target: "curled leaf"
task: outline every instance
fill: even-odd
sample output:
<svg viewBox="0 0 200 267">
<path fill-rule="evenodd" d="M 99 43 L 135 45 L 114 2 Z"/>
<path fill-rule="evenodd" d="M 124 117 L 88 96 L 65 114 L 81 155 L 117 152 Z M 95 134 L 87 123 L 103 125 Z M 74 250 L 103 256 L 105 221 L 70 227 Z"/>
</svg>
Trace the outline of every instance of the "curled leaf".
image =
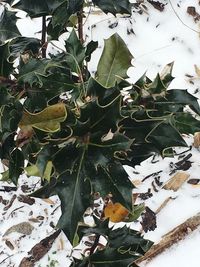
<svg viewBox="0 0 200 267">
<path fill-rule="evenodd" d="M 19 127 L 24 130 L 26 129 L 30 129 L 30 127 L 36 128 L 42 131 L 47 132 L 55 132 L 60 130 L 60 123 L 64 121 L 66 119 L 67 115 L 67 111 L 64 103 L 60 103 L 53 105 L 49 106 L 40 112 L 36 113 L 31 113 L 27 111 L 23 112 L 22 118 L 19 124 Z"/>
</svg>

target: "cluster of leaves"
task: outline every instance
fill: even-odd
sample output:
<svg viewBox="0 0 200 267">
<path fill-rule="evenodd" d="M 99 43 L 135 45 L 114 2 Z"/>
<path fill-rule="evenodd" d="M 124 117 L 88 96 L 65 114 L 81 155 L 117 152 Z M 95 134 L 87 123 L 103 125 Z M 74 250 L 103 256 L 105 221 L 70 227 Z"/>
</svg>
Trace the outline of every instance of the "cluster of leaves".
<svg viewBox="0 0 200 267">
<path fill-rule="evenodd" d="M 149 250 L 153 243 L 151 241 L 145 240 L 143 238 L 139 232 L 130 229 L 126 226 L 114 230 L 108 227 L 108 222 L 107 220 L 102 223 L 98 224 L 97 223 L 97 227 L 90 229 L 84 229 L 84 227 L 80 230 L 81 234 L 87 235 L 94 234 L 96 235 L 96 242 L 98 242 L 98 237 L 101 236 L 105 237 L 107 239 L 107 243 L 105 248 L 100 250 L 93 254 L 91 254 L 87 257 L 85 257 L 83 261 L 76 260 L 72 266 L 74 267 L 93 266 L 109 266 L 113 267 L 116 266 L 120 266 L 124 267 L 129 266 L 136 267 L 137 265 L 133 262 L 142 256 L 145 252 Z"/>
<path fill-rule="evenodd" d="M 194 117 L 195 113 L 198 117 L 200 114 L 200 110 L 197 98 L 188 93 L 187 90 L 175 89 L 166 90 L 173 79 L 172 74 L 173 63 L 169 63 L 164 69 L 161 74 L 158 74 L 152 82 L 145 74 L 129 89 L 130 100 L 125 107 L 122 107 L 123 115 L 128 117 L 122 121 L 121 127 L 129 138 L 134 138 L 134 142 L 131 146 L 131 151 L 128 153 L 129 157 L 127 163 L 132 162 L 133 165 L 138 163 L 155 153 L 161 154 L 163 156 L 172 156 L 173 152 L 172 147 L 181 146 L 187 146 L 181 134 L 193 134 L 200 130 L 199 120 Z M 184 112 L 188 106 L 192 112 Z"/>
<path fill-rule="evenodd" d="M 187 104 L 195 113 L 200 114 L 200 110 L 196 98 L 192 96 L 185 90 L 167 90 L 168 85 L 173 79 L 171 75 L 172 65 L 168 65 L 163 73 L 153 81 L 144 76 L 133 85 L 126 82 L 127 70 L 131 65 L 132 56 L 125 44 L 118 34 L 113 35 L 105 41 L 104 49 L 100 59 L 95 77 L 91 76 L 86 66 L 98 44 L 92 41 L 86 45 L 82 44 L 73 28 L 65 44 L 65 49 L 60 53 L 43 58 L 40 53 L 44 46 L 39 39 L 20 36 L 16 23 L 17 19 L 16 13 L 9 5 L 15 8 L 26 11 L 31 18 L 48 16 L 47 25 L 47 32 L 50 38 L 55 39 L 70 26 L 72 16 L 82 16 L 83 7 L 86 3 L 82 0 L 70 1 L 27 1 L 21 0 L 13 5 L 14 1 L 10 0 L 2 4 L 2 13 L 0 19 L 0 120 L 0 138 L 1 142 L 0 153 L 1 160 L 9 169 L 2 174 L 4 180 L 11 179 L 16 185 L 19 175 L 25 172 L 30 176 L 37 175 L 41 177 L 43 185 L 34 195 L 44 198 L 57 193 L 60 198 L 62 214 L 58 225 L 66 234 L 71 243 L 74 244 L 77 234 L 80 233 L 78 226 L 87 208 L 93 204 L 94 195 L 97 191 L 103 198 L 112 194 L 112 201 L 121 203 L 127 210 L 132 211 L 132 192 L 133 186 L 123 168 L 124 163 L 132 165 L 140 162 L 154 153 L 166 154 L 171 146 L 187 146 L 180 133 L 192 133 L 199 130 L 198 122 L 190 113 L 184 113 L 184 108 Z M 105 236 L 108 241 L 104 251 L 95 251 L 81 263 L 73 263 L 77 266 L 122 266 L 126 266 L 135 259 L 142 255 L 150 247 L 151 243 L 143 239 L 138 233 L 127 228 L 114 231 L 107 226 L 102 228 L 100 224 L 96 223 L 96 227 L 89 230 L 84 230 L 85 235 L 89 233 Z M 131 13 L 129 1 L 118 1 L 92 0 L 93 4 L 99 6 L 104 12 L 119 13 Z M 124 88 L 128 93 L 129 99 L 123 98 Z M 17 59 L 19 63 L 16 68 L 13 64 Z M 25 159 L 28 164 L 24 165 Z"/>
</svg>

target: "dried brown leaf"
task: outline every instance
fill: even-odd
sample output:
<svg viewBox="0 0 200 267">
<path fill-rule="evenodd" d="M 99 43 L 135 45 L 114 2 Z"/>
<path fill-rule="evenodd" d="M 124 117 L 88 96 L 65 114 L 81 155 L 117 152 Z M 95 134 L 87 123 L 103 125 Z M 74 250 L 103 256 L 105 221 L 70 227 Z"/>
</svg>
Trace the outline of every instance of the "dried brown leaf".
<svg viewBox="0 0 200 267">
<path fill-rule="evenodd" d="M 188 173 L 184 172 L 179 172 L 177 173 L 169 179 L 167 183 L 163 186 L 164 189 L 169 190 L 177 191 L 183 184 L 188 178 L 190 175 Z"/>
<path fill-rule="evenodd" d="M 145 207 L 145 211 L 146 212 L 142 213 L 142 220 L 141 224 L 144 231 L 144 232 L 153 231 L 154 231 L 157 226 L 156 221 L 156 215 L 149 207 Z"/>
<path fill-rule="evenodd" d="M 196 132 L 194 135 L 194 140 L 193 145 L 195 148 L 199 148 L 200 146 L 200 132 Z"/>
</svg>

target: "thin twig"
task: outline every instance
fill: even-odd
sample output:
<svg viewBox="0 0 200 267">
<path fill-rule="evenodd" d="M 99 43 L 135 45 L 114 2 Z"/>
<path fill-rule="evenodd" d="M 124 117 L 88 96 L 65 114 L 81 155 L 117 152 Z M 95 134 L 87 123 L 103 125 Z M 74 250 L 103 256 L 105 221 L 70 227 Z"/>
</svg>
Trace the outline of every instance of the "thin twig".
<svg viewBox="0 0 200 267">
<path fill-rule="evenodd" d="M 25 205 L 21 206 L 17 208 L 16 208 L 13 210 L 12 211 L 8 216 L 7 219 L 11 216 L 12 216 L 14 212 L 24 207 L 24 206 Z"/>
<path fill-rule="evenodd" d="M 5 262 L 8 258 L 12 257 L 14 255 L 10 255 L 8 256 L 0 262 L 0 265 Z"/>
<path fill-rule="evenodd" d="M 77 11 L 78 23 L 78 33 L 80 42 L 83 44 L 84 41 L 83 36 L 83 10 L 81 9 L 78 13 Z"/>
<path fill-rule="evenodd" d="M 46 29 L 47 31 L 46 24 L 46 16 L 42 16 L 42 35 L 41 39 L 42 47 L 42 58 L 46 58 L 46 47 L 47 49 L 46 44 Z"/>
<path fill-rule="evenodd" d="M 174 12 L 176 16 L 183 25 L 189 29 L 199 34 L 200 32 L 192 28 L 185 23 L 184 22 L 180 17 L 174 8 L 174 7 L 171 2 L 171 0 L 169 0 L 169 2 L 173 11 Z"/>
</svg>

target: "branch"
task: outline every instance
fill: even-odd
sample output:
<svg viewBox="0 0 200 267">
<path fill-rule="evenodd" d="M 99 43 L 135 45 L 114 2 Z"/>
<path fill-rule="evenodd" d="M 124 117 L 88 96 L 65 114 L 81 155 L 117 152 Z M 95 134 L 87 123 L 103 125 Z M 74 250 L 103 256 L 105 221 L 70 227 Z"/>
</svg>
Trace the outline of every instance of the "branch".
<svg viewBox="0 0 200 267">
<path fill-rule="evenodd" d="M 78 13 L 77 11 L 78 23 L 78 34 L 80 42 L 82 43 L 84 42 L 83 35 L 83 9 L 81 9 Z"/>
<path fill-rule="evenodd" d="M 46 22 L 46 16 L 42 16 L 42 35 L 41 39 L 42 47 L 42 58 L 46 58 L 46 47 L 47 49 L 46 44 L 46 29 L 47 31 Z"/>
</svg>

